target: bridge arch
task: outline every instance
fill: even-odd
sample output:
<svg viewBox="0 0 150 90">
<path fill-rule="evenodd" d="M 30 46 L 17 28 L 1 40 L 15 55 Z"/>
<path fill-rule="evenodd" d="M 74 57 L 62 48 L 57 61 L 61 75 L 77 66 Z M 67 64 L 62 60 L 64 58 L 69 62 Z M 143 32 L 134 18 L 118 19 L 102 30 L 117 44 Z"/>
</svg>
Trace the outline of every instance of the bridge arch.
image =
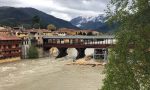
<svg viewBox="0 0 150 90">
<path fill-rule="evenodd" d="M 43 46 L 46 51 L 48 49 L 46 48 L 56 47 L 57 47 L 57 48 L 59 52 L 58 56 L 55 58 L 60 58 L 68 55 L 67 50 L 69 48 L 75 48 L 77 51 L 77 55 L 76 59 L 82 58 L 85 57 L 86 48 L 106 48 L 110 46 L 113 46 L 115 44 L 114 40 L 114 36 L 112 35 L 104 35 L 100 36 L 57 36 L 47 37 L 43 37 Z"/>
<path fill-rule="evenodd" d="M 77 55 L 77 50 L 74 48 L 69 48 L 67 49 L 68 57 L 71 58 L 75 59 Z"/>
</svg>

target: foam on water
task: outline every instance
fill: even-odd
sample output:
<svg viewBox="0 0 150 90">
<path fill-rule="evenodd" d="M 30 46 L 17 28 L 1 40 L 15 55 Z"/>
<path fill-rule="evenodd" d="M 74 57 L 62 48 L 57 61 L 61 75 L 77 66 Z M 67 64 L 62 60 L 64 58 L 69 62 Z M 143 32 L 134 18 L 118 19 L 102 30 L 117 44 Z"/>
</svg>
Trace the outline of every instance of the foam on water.
<svg viewBox="0 0 150 90">
<path fill-rule="evenodd" d="M 30 74 L 36 72 L 32 70 L 28 70 L 26 71 L 22 71 L 21 74 Z"/>
<path fill-rule="evenodd" d="M 11 70 L 16 70 L 18 68 L 14 67 L 9 67 L 3 66 L 5 67 L 0 67 L 1 72 L 3 72 Z"/>
</svg>

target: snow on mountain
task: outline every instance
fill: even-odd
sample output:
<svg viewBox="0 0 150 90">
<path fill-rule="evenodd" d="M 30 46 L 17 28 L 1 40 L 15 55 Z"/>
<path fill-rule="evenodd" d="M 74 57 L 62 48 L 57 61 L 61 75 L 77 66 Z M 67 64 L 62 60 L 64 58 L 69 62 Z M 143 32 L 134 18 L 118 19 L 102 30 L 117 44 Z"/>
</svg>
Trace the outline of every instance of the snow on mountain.
<svg viewBox="0 0 150 90">
<path fill-rule="evenodd" d="M 104 23 L 105 21 L 106 16 L 103 14 L 99 14 L 101 15 L 93 16 L 80 16 L 73 19 L 71 21 L 72 24 L 78 27 L 81 27 L 83 24 L 91 22 L 96 23 L 94 22 L 99 22 Z"/>
<path fill-rule="evenodd" d="M 106 22 L 108 18 L 107 18 L 105 14 L 100 14 L 96 16 L 80 16 L 75 18 L 70 21 L 72 24 L 82 29 L 86 29 L 95 30 L 102 32 L 110 32 L 114 30 L 116 26 L 114 23 L 113 27 L 110 27 Z"/>
</svg>

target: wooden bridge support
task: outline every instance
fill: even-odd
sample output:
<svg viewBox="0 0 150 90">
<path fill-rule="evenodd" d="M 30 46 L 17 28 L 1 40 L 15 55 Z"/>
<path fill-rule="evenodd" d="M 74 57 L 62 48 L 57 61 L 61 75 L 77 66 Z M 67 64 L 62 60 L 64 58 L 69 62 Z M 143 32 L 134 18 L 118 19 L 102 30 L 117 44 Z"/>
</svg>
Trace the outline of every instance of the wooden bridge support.
<svg viewBox="0 0 150 90">
<path fill-rule="evenodd" d="M 64 57 L 68 55 L 67 50 L 67 48 L 58 48 L 58 50 L 59 52 L 57 57 L 55 58 L 60 58 Z"/>
<path fill-rule="evenodd" d="M 85 49 L 87 48 L 76 48 L 77 52 L 77 56 L 76 59 L 84 58 L 85 56 Z"/>
</svg>

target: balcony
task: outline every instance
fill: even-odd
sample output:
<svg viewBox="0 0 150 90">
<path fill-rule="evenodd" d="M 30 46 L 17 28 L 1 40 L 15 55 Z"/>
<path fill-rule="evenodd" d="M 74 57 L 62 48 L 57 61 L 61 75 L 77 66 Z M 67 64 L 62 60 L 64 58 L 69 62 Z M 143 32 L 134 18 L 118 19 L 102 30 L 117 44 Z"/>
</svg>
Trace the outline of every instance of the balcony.
<svg viewBox="0 0 150 90">
<path fill-rule="evenodd" d="M 1 57 L 20 57 L 21 56 L 21 52 L 17 52 L 19 53 L 12 53 L 6 54 L 2 54 Z"/>
<path fill-rule="evenodd" d="M 17 50 L 15 51 L 20 50 L 22 49 L 19 47 L 17 48 L 8 48 L 2 49 L 0 50 L 1 52 L 6 51 L 14 51 Z"/>
<path fill-rule="evenodd" d="M 9 42 L 2 41 L 4 42 L 0 42 L 0 45 L 11 45 L 20 44 L 22 42 L 20 41 L 13 41 L 11 42 L 7 41 Z"/>
</svg>

